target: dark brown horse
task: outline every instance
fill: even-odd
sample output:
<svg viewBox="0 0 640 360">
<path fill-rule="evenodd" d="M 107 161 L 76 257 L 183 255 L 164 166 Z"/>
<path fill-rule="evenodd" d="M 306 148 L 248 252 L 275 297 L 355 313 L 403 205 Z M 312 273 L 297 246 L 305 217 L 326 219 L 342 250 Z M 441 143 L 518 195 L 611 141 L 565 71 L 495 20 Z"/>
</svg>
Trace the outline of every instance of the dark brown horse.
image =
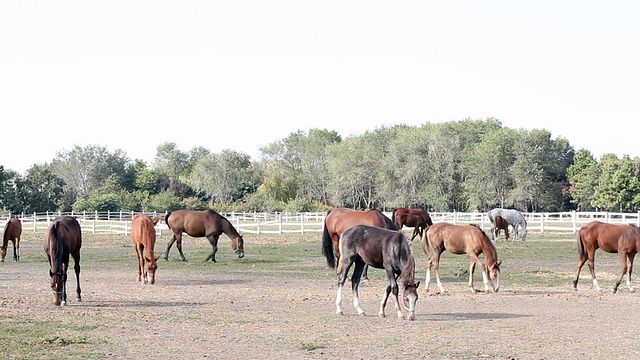
<svg viewBox="0 0 640 360">
<path fill-rule="evenodd" d="M 2 246 L 0 248 L 0 253 L 1 261 L 4 262 L 8 248 L 8 243 L 10 240 L 13 244 L 13 261 L 17 263 L 20 259 L 19 243 L 22 231 L 22 225 L 20 219 L 15 217 L 9 219 L 5 225 L 4 229 Z"/>
<path fill-rule="evenodd" d="M 433 223 L 429 214 L 424 208 L 397 208 L 392 213 L 392 219 L 398 229 L 402 230 L 403 226 L 411 227 L 415 228 L 411 237 L 411 242 L 418 235 L 422 238 L 424 230 L 428 229 Z"/>
<path fill-rule="evenodd" d="M 182 261 L 187 261 L 182 250 L 182 236 L 183 232 L 192 237 L 206 237 L 209 241 L 212 247 L 212 253 L 205 260 L 205 262 L 209 260 L 216 262 L 215 256 L 218 249 L 218 240 L 220 235 L 224 233 L 231 241 L 231 245 L 236 255 L 240 258 L 244 257 L 243 237 L 237 231 L 233 225 L 223 216 L 213 210 L 209 209 L 204 211 L 184 210 L 179 210 L 169 213 L 165 217 L 165 222 L 169 227 L 173 234 L 168 244 L 163 258 L 168 261 L 169 250 L 175 241 Z"/>
<path fill-rule="evenodd" d="M 76 285 L 77 301 L 81 301 L 80 274 L 80 251 L 82 243 L 82 235 L 80 226 L 78 222 L 74 217 L 68 216 L 64 216 L 55 219 L 46 231 L 44 249 L 47 255 L 50 265 L 49 274 L 51 278 L 51 287 L 53 294 L 54 305 L 66 305 L 67 299 L 66 285 L 69 260 L 69 256 L 73 257 L 76 280 Z"/>
<path fill-rule="evenodd" d="M 577 239 L 579 258 L 576 275 L 572 285 L 577 291 L 577 285 L 579 278 L 581 269 L 587 260 L 594 287 L 599 291 L 602 291 L 598 284 L 595 273 L 594 264 L 595 252 L 599 248 L 608 253 L 619 253 L 622 266 L 622 272 L 613 289 L 614 294 L 616 292 L 625 274 L 627 275 L 627 285 L 630 291 L 634 291 L 631 282 L 631 276 L 633 268 L 633 262 L 636 254 L 640 249 L 640 229 L 634 225 L 630 224 L 610 224 L 597 221 L 593 221 L 580 228 Z"/>
<path fill-rule="evenodd" d="M 328 212 L 324 222 L 322 242 L 322 254 L 326 257 L 328 266 L 332 268 L 338 267 L 337 272 L 341 272 L 339 239 L 344 232 L 354 226 L 359 225 L 367 225 L 376 226 L 393 230 L 398 230 L 392 220 L 376 209 L 371 209 L 362 211 L 346 208 L 335 208 Z M 365 267 L 363 278 L 367 280 L 367 268 Z"/>
<path fill-rule="evenodd" d="M 509 233 L 508 229 L 509 225 L 505 218 L 497 214 L 494 218 L 494 226 L 493 231 L 495 232 L 491 235 L 495 235 L 495 239 L 499 239 L 500 230 L 504 230 L 505 237 L 505 241 L 509 239 Z"/>
<path fill-rule="evenodd" d="M 155 275 L 157 268 L 157 261 L 159 257 L 154 255 L 154 250 L 156 239 L 156 234 L 154 226 L 159 222 L 160 218 L 158 215 L 153 218 L 147 214 L 137 214 L 132 218 L 131 232 L 131 236 L 137 255 L 139 268 L 138 272 L 137 281 L 142 281 L 145 283 L 155 284 Z"/>
<path fill-rule="evenodd" d="M 415 306 L 418 299 L 417 289 L 419 285 L 415 280 L 415 260 L 412 248 L 405 236 L 399 231 L 385 229 L 377 226 L 363 225 L 357 225 L 344 232 L 341 237 L 340 242 L 342 269 L 338 275 L 338 291 L 336 299 L 336 312 L 342 315 L 341 302 L 343 289 L 350 267 L 355 264 L 354 272 L 351 279 L 354 306 L 359 315 L 365 315 L 364 311 L 360 306 L 358 292 L 359 284 L 365 265 L 371 266 L 385 270 L 389 282 L 387 286 L 379 308 L 379 316 L 384 318 L 386 304 L 390 293 L 394 293 L 395 307 L 398 318 L 402 319 L 404 316 L 400 308 L 398 296 L 399 291 L 398 280 L 403 279 L 403 301 L 407 314 L 407 319 L 415 320 Z"/>
<path fill-rule="evenodd" d="M 473 286 L 473 276 L 476 265 L 480 267 L 482 271 L 484 287 L 484 292 L 489 292 L 489 282 L 496 293 L 499 289 L 500 264 L 502 263 L 498 259 L 496 248 L 483 230 L 476 225 L 457 225 L 446 223 L 436 223 L 427 230 L 426 235 L 422 239 L 422 243 L 423 249 L 427 257 L 427 266 L 426 285 L 428 290 L 431 274 L 431 269 L 435 271 L 437 285 L 439 288 L 440 292 L 444 292 L 438 271 L 441 254 L 445 251 L 458 255 L 465 254 L 470 258 L 471 262 L 469 270 L 469 286 L 472 292 L 476 292 Z M 485 264 L 480 259 L 478 254 L 483 254 L 485 259 Z"/>
</svg>

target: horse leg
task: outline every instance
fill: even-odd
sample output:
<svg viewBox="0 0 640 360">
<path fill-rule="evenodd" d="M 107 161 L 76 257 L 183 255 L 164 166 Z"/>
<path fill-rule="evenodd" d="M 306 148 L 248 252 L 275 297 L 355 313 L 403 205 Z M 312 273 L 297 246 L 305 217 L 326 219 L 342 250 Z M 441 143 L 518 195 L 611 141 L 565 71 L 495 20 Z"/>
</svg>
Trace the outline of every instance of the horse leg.
<svg viewBox="0 0 640 360">
<path fill-rule="evenodd" d="M 14 240 L 14 262 L 19 262 L 20 255 L 19 248 L 19 243 L 20 239 L 19 237 Z"/>
<path fill-rule="evenodd" d="M 394 302 L 396 312 L 399 319 L 403 319 L 404 316 L 400 308 L 399 298 L 398 300 L 399 291 L 397 281 L 397 277 L 392 270 L 387 270 L 387 276 L 389 280 L 389 285 L 387 286 L 386 295 L 384 301 L 384 305 L 386 305 L 386 301 L 388 298 L 390 291 L 394 295 L 394 299 L 395 303 Z M 380 310 L 382 313 L 382 317 L 384 317 L 384 306 L 381 306 Z"/>
<path fill-rule="evenodd" d="M 594 262 L 595 254 L 595 248 L 594 251 L 589 251 L 588 254 L 588 264 L 594 287 L 595 287 L 598 292 L 602 292 L 602 290 L 599 286 L 598 282 L 596 278 Z"/>
<path fill-rule="evenodd" d="M 212 246 L 212 253 L 206 258 L 204 262 L 209 261 L 207 260 L 212 260 L 212 262 L 216 262 L 215 255 L 218 249 L 218 245 L 217 247 L 219 236 L 212 235 L 208 235 L 207 238 Z"/>
<path fill-rule="evenodd" d="M 338 287 L 336 301 L 336 314 L 344 315 L 341 308 L 341 304 L 342 296 L 344 285 L 347 279 L 347 274 L 352 264 L 351 259 L 347 259 L 343 260 L 341 257 L 340 262 L 343 266 L 338 274 Z"/>
<path fill-rule="evenodd" d="M 365 265 L 365 263 L 361 261 L 356 261 L 354 271 L 352 275 L 352 284 L 353 304 L 359 315 L 365 316 L 366 315 L 364 311 L 360 305 L 358 293 L 358 289 L 360 281 Z"/>
<path fill-rule="evenodd" d="M 631 291 L 633 291 L 633 290 L 630 284 L 630 266 L 629 266 L 631 255 L 626 252 L 620 252 L 620 256 L 622 265 L 622 272 L 620 277 L 616 283 L 613 289 L 613 292 L 616 293 L 619 286 L 622 280 L 626 274 L 629 274 L 629 277 L 627 279 L 627 284 Z"/>
<path fill-rule="evenodd" d="M 442 285 L 440 276 L 439 275 L 439 262 L 441 254 L 440 252 L 436 252 L 434 255 L 432 264 L 433 270 L 435 274 L 436 279 L 436 283 L 440 291 L 440 293 L 444 293 L 445 291 Z"/>
<path fill-rule="evenodd" d="M 428 258 L 426 267 L 427 267 L 425 282 L 426 282 L 426 286 L 425 291 L 429 292 L 429 285 L 431 278 L 431 269 L 433 265 L 431 258 Z"/>
<path fill-rule="evenodd" d="M 415 229 L 414 230 L 410 241 L 413 241 L 416 236 L 420 233 L 419 229 L 421 229 L 417 226 L 413 228 Z"/>
<path fill-rule="evenodd" d="M 174 233 L 173 233 L 167 245 L 166 251 L 164 255 L 164 259 L 167 260 L 168 260 L 169 251 L 172 246 L 176 241 L 177 239 L 177 235 Z"/>
<path fill-rule="evenodd" d="M 62 264 L 62 287 L 61 302 L 60 306 L 65 306 L 67 301 L 67 284 L 68 264 L 68 259 L 67 262 Z"/>
<path fill-rule="evenodd" d="M 78 253 L 73 255 L 74 261 L 74 269 L 76 277 L 76 290 L 77 296 L 76 301 L 81 302 L 81 297 L 80 276 L 80 263 L 79 265 L 80 259 L 80 255 L 78 250 Z M 66 294 L 65 297 L 66 299 Z"/>
<path fill-rule="evenodd" d="M 135 248 L 138 260 L 139 269 L 138 272 L 137 281 L 143 281 L 144 264 L 143 249 L 141 244 L 140 243 L 136 243 Z M 144 276 L 146 284 L 146 275 L 145 278 Z"/>
<path fill-rule="evenodd" d="M 586 253 L 582 254 L 581 252 L 577 268 L 576 275 L 574 280 L 573 281 L 573 286 L 574 290 L 577 290 L 577 285 L 579 278 L 581 270 L 588 258 Z"/>
<path fill-rule="evenodd" d="M 633 253 L 628 255 L 628 263 L 627 268 L 628 266 L 628 272 L 627 285 L 629 289 L 630 292 L 634 292 L 635 291 L 632 285 L 631 280 L 631 276 L 633 268 L 633 264 L 635 255 L 635 253 Z"/>
<path fill-rule="evenodd" d="M 369 266 L 365 264 L 363 270 L 362 277 L 362 281 L 367 282 L 369 281 L 368 274 L 368 270 Z"/>
</svg>

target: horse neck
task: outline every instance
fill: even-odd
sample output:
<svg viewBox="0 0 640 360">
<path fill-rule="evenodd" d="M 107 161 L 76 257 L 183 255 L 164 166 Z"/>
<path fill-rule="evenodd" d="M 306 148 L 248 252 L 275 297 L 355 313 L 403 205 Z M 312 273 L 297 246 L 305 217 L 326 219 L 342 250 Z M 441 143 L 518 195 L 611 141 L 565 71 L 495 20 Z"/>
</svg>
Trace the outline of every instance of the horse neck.
<svg viewBox="0 0 640 360">
<path fill-rule="evenodd" d="M 488 238 L 489 237 L 483 236 L 482 240 L 481 241 L 482 245 L 482 249 L 486 262 L 486 264 L 490 266 L 491 265 L 495 264 L 497 261 L 497 252 L 495 247 Z"/>
<path fill-rule="evenodd" d="M 225 235 L 231 239 L 235 239 L 241 236 L 239 234 L 237 231 L 230 221 L 229 221 L 225 218 L 223 218 L 221 222 L 222 224 L 222 230 Z"/>
</svg>

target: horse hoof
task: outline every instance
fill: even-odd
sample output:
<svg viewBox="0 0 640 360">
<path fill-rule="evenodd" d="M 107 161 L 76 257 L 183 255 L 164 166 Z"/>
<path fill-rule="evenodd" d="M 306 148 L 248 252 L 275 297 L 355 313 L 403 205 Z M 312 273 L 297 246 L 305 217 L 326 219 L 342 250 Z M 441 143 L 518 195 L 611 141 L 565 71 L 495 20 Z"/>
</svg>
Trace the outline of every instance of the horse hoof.
<svg viewBox="0 0 640 360">
<path fill-rule="evenodd" d="M 378 315 L 380 318 L 384 318 L 387 316 L 383 313 L 379 313 Z"/>
</svg>

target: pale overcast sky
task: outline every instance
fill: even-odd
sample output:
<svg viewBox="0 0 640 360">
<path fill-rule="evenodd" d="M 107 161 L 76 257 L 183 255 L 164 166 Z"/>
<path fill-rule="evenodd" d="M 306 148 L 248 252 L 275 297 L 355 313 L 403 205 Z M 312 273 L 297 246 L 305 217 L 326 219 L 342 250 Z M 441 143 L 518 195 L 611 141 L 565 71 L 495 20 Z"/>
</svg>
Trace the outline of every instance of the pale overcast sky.
<svg viewBox="0 0 640 360">
<path fill-rule="evenodd" d="M 597 157 L 605 153 L 640 156 L 639 133 L 640 95 L 640 2 L 628 1 L 359 1 L 337 0 L 173 1 L 165 0 L 55 1 L 3 0 L 0 9 L 0 166 L 22 172 L 33 165 L 52 161 L 57 151 L 72 149 L 74 145 L 104 145 L 111 150 L 122 149 L 132 159 L 143 159 L 151 166 L 158 145 L 169 140 L 185 152 L 199 145 L 216 152 L 229 148 L 258 158 L 258 148 L 286 137 L 292 132 L 314 128 L 334 130 L 345 137 L 396 124 L 418 125 L 455 120 L 495 118 L 511 129 L 547 129 L 554 138 L 565 137 L 576 150 L 588 149 Z"/>
</svg>

